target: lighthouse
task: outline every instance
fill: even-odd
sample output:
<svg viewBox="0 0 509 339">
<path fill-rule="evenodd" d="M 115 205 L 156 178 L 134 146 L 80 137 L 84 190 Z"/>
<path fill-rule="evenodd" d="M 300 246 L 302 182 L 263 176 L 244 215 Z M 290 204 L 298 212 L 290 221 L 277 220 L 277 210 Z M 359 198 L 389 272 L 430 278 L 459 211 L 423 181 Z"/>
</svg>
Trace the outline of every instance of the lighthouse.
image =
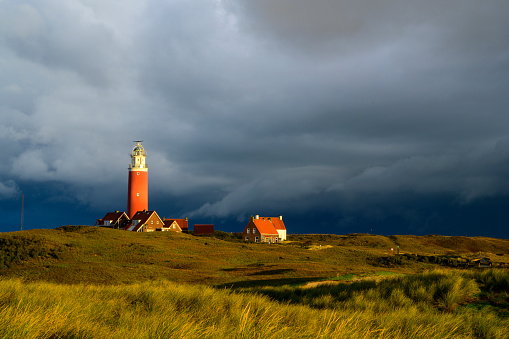
<svg viewBox="0 0 509 339">
<path fill-rule="evenodd" d="M 143 141 L 133 141 L 137 143 L 130 154 L 131 162 L 129 166 L 128 187 L 127 213 L 130 219 L 139 211 L 148 210 L 148 168 L 146 164 L 146 153 L 141 143 Z"/>
</svg>

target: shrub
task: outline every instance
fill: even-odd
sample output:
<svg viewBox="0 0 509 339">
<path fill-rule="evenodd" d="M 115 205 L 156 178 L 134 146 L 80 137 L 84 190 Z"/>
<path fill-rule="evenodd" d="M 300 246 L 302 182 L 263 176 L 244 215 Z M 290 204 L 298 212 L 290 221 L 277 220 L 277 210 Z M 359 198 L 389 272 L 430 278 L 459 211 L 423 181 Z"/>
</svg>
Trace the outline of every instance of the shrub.
<svg viewBox="0 0 509 339">
<path fill-rule="evenodd" d="M 498 270 L 490 269 L 483 272 L 479 274 L 478 280 L 482 286 L 485 291 L 492 292 L 509 292 L 509 270 Z"/>
</svg>

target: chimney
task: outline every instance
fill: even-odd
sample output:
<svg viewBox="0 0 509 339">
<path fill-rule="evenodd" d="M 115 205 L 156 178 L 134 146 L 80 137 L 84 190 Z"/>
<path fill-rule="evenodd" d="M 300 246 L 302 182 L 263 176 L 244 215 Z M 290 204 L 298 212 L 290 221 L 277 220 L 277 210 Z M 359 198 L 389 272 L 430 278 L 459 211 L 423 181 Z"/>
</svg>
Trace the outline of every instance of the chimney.
<svg viewBox="0 0 509 339">
<path fill-rule="evenodd" d="M 279 218 L 282 222 L 283 219 L 282 214 L 281 216 L 280 214 Z"/>
<path fill-rule="evenodd" d="M 259 215 L 255 215 L 255 219 L 258 220 L 259 219 Z"/>
</svg>

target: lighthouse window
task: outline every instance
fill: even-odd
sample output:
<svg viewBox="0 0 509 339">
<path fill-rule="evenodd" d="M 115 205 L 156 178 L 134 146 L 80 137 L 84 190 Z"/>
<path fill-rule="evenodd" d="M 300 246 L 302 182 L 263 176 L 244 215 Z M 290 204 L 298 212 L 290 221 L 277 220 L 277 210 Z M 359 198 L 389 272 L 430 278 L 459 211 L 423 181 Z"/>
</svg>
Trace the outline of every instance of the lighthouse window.
<svg viewBox="0 0 509 339">
<path fill-rule="evenodd" d="M 139 193 L 137 193 L 137 196 L 139 196 Z"/>
<path fill-rule="evenodd" d="M 140 175 L 140 172 L 137 172 L 137 175 Z"/>
</svg>

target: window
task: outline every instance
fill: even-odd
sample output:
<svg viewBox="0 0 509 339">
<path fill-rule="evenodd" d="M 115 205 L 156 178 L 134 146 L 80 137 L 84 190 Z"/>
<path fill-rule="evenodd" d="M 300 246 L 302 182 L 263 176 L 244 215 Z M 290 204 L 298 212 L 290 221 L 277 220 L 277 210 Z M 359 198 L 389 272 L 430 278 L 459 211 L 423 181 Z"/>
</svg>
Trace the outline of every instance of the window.
<svg viewBox="0 0 509 339">
<path fill-rule="evenodd" d="M 256 228 L 253 228 L 253 234 L 257 233 L 256 232 Z"/>
<path fill-rule="evenodd" d="M 250 231 L 250 228 L 247 228 L 247 232 L 249 235 Z"/>
<path fill-rule="evenodd" d="M 153 224 L 153 220 L 152 219 L 151 224 Z"/>
<path fill-rule="evenodd" d="M 248 241 L 249 241 L 249 237 L 246 237 L 245 240 Z"/>
<path fill-rule="evenodd" d="M 139 193 L 137 193 L 137 196 L 139 196 Z"/>
<path fill-rule="evenodd" d="M 137 172 L 137 175 L 140 175 L 140 172 Z"/>
<path fill-rule="evenodd" d="M 255 242 L 259 242 L 259 237 L 255 237 Z"/>
</svg>

